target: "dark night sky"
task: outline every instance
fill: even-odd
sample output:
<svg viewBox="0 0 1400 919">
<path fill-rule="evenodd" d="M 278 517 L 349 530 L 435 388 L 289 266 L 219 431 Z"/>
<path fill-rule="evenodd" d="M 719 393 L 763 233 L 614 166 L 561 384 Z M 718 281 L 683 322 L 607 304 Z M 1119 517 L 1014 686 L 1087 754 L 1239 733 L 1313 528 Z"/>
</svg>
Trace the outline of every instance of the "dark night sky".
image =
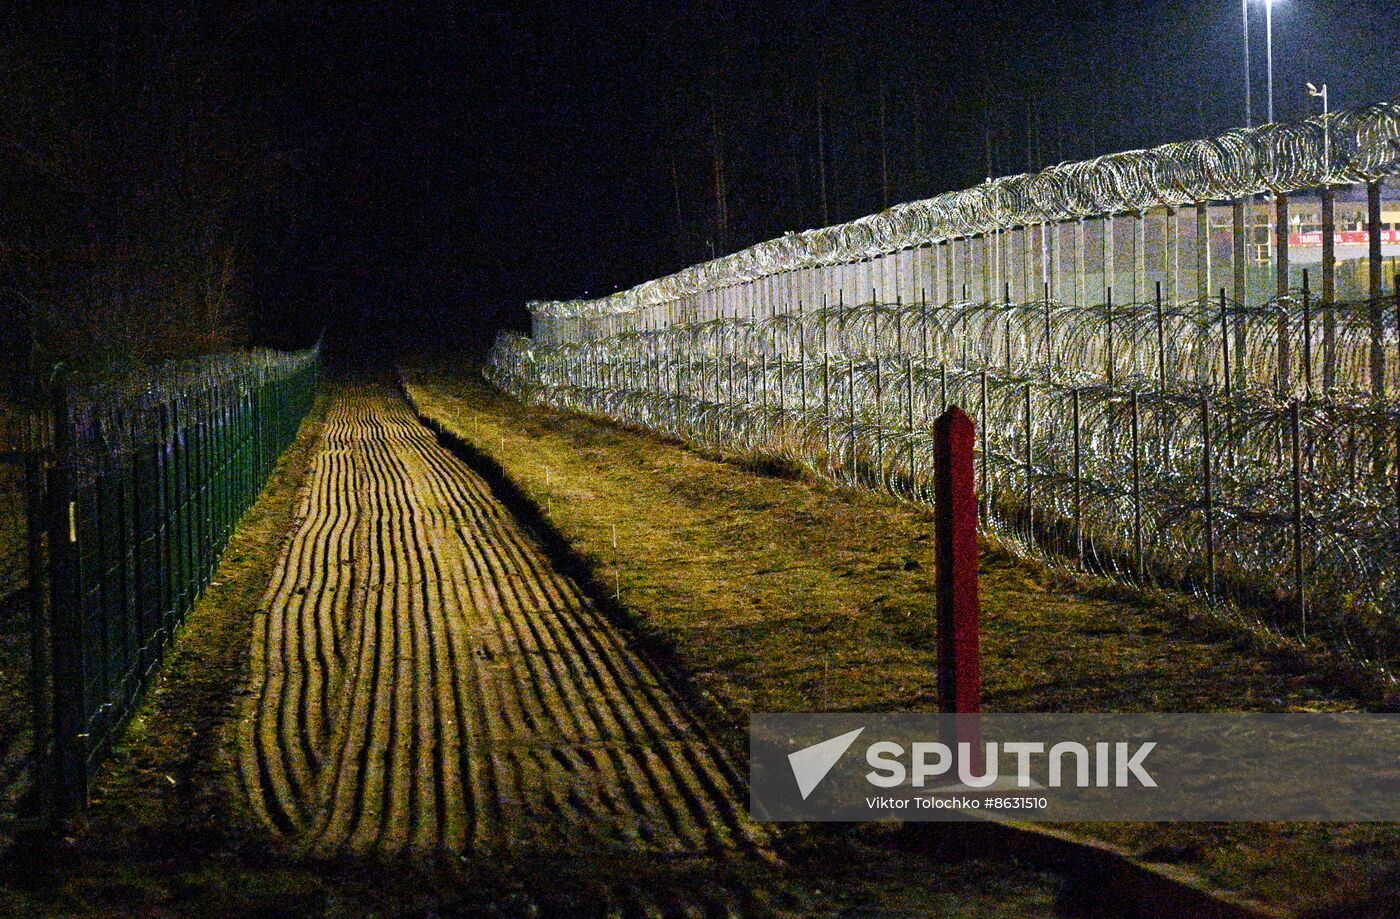
<svg viewBox="0 0 1400 919">
<path fill-rule="evenodd" d="M 984 100 L 990 101 L 994 172 L 1026 170 L 1027 103 L 1039 121 L 1039 152 L 1032 136 L 1031 165 L 1224 131 L 1243 122 L 1239 2 L 1229 0 L 1124 3 L 1019 1 L 990 3 L 762 4 L 543 4 L 533 13 L 498 7 L 472 12 L 400 12 L 391 23 L 363 21 L 349 31 L 366 44 L 364 57 L 337 55 L 365 90 L 353 160 L 388 180 L 380 217 L 399 222 L 384 283 L 425 292 L 424 314 L 488 327 L 503 319 L 520 322 L 523 299 L 594 294 L 639 282 L 704 257 L 715 234 L 709 100 L 722 133 L 730 224 L 724 250 L 821 223 L 816 171 L 816 99 L 827 98 L 829 211 L 832 221 L 850 219 L 882 206 L 878 101 L 884 84 L 892 202 L 977 183 L 985 175 Z M 1335 107 L 1380 99 L 1400 91 L 1400 25 L 1390 1 L 1289 0 L 1275 7 L 1275 98 L 1280 119 L 1308 111 L 1303 82 L 1330 82 Z M 1257 120 L 1264 113 L 1263 6 L 1252 24 Z M 673 158 L 680 191 L 683 234 L 677 234 Z"/>
<path fill-rule="evenodd" d="M 262 237 L 254 334 L 276 342 L 327 321 L 340 330 L 421 332 L 420 341 L 488 341 L 501 323 L 524 327 L 523 300 L 594 294 L 641 282 L 717 252 L 822 223 L 817 170 L 817 108 L 826 100 L 828 213 L 833 223 L 877 210 L 883 203 L 879 114 L 883 88 L 891 204 L 973 184 L 987 173 L 986 133 L 997 175 L 1121 149 L 1220 132 L 1243 123 L 1239 1 L 910 3 L 545 3 L 536 8 L 402 3 L 353 12 L 337 4 L 225 4 L 196 23 L 211 53 L 225 57 L 224 79 L 295 173 L 297 221 Z M 1400 23 L 1393 0 L 1280 0 L 1275 9 L 1276 112 L 1281 119 L 1311 111 L 1303 81 L 1329 82 L 1334 108 L 1386 98 L 1400 91 Z M 1252 30 L 1257 121 L 1264 112 L 1263 6 L 1257 2 Z M 718 232 L 713 177 L 716 127 L 725 171 L 729 224 Z M 67 28 L 82 37 L 82 13 Z M 156 6 L 158 23 L 177 7 Z"/>
</svg>

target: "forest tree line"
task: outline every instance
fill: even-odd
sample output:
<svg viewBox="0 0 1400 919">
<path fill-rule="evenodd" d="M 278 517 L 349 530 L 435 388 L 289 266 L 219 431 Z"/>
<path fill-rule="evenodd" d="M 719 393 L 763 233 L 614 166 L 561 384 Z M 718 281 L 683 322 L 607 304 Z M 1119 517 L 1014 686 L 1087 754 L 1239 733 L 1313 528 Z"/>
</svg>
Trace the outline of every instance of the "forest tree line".
<svg viewBox="0 0 1400 919">
<path fill-rule="evenodd" d="M 107 7 L 9 18 L 0 37 L 0 177 L 0 305 L 5 330 L 1 358 L 9 390 L 24 393 L 60 360 L 89 376 L 111 375 L 143 365 L 240 346 L 249 342 L 250 299 L 266 284 L 258 259 L 297 229 L 299 152 L 277 142 L 276 107 L 259 93 L 254 61 L 244 56 L 257 22 L 235 11 L 211 21 L 171 6 Z"/>
</svg>

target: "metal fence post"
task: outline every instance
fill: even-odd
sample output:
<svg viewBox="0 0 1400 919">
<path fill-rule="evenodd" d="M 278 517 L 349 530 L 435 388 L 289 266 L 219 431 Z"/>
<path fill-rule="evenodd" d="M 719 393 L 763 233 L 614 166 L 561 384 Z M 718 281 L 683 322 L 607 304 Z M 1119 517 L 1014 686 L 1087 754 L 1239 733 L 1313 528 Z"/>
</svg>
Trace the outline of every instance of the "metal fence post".
<svg viewBox="0 0 1400 919">
<path fill-rule="evenodd" d="M 1232 249 L 1234 301 L 1242 309 L 1246 307 L 1248 294 L 1247 275 L 1248 244 L 1245 217 L 1245 202 L 1237 198 L 1231 204 L 1232 222 Z M 1247 383 L 1246 343 L 1246 324 L 1239 321 L 1234 328 L 1235 345 L 1236 375 L 1238 384 L 1243 386 Z M 1326 204 L 1324 198 L 1324 216 Z"/>
<path fill-rule="evenodd" d="M 1082 489 L 1081 478 L 1081 402 L 1080 389 L 1076 387 L 1071 390 L 1072 447 L 1072 509 L 1075 538 L 1075 556 L 1078 564 L 1082 567 L 1083 561 Z"/>
<path fill-rule="evenodd" d="M 1113 291 L 1111 286 L 1106 289 L 1106 337 L 1105 360 L 1105 378 L 1107 383 L 1111 388 L 1115 383 L 1114 321 Z"/>
<path fill-rule="evenodd" d="M 1220 317 L 1223 382 L 1225 397 L 1228 402 L 1231 398 L 1231 389 L 1232 383 L 1230 361 L 1229 318 L 1225 287 L 1220 289 Z"/>
<path fill-rule="evenodd" d="M 672 424 L 674 433 L 679 437 L 681 432 L 681 397 L 680 366 L 679 361 L 671 360 L 673 399 L 673 420 Z"/>
<path fill-rule="evenodd" d="M 920 308 L 921 334 L 921 344 L 923 361 L 927 364 L 929 357 L 928 307 L 926 289 L 921 287 L 920 294 L 921 303 Z"/>
<path fill-rule="evenodd" d="M 776 346 L 777 328 L 775 327 L 774 332 L 776 359 L 778 363 L 778 416 L 780 421 L 784 418 L 786 407 L 786 341 L 781 349 Z"/>
<path fill-rule="evenodd" d="M 1053 378 L 1053 368 L 1054 358 L 1052 332 L 1052 313 L 1048 282 L 1044 282 L 1043 315 L 1045 350 L 1045 373 L 1047 382 L 1051 382 Z"/>
<path fill-rule="evenodd" d="M 1291 440 L 1292 468 L 1291 487 L 1291 511 L 1294 587 L 1301 633 L 1306 638 L 1307 628 L 1306 601 L 1304 583 L 1301 483 L 1302 468 L 1300 435 L 1299 400 L 1293 397 L 1289 405 L 1289 421 Z"/>
<path fill-rule="evenodd" d="M 799 368 L 801 377 L 800 396 L 801 411 L 805 417 L 808 408 L 807 389 L 807 370 L 805 336 L 805 313 L 803 301 L 799 299 L 798 303 L 799 351 Z"/>
<path fill-rule="evenodd" d="M 1291 390 L 1292 385 L 1290 341 L 1288 327 L 1287 304 L 1290 298 L 1288 222 L 1289 216 L 1289 197 L 1285 194 L 1277 194 L 1275 200 L 1275 231 L 1277 310 L 1277 392 L 1281 397 Z"/>
<path fill-rule="evenodd" d="M 1131 394 L 1131 430 L 1132 466 L 1133 535 L 1135 568 L 1135 576 L 1142 578 L 1144 565 L 1143 549 L 1140 463 L 1140 421 L 1138 392 L 1135 387 Z"/>
<path fill-rule="evenodd" d="M 849 466 L 851 485 L 855 486 L 858 482 L 857 452 L 856 447 L 858 433 L 854 389 L 854 358 L 848 358 L 848 399 L 850 454 Z"/>
<path fill-rule="evenodd" d="M 883 475 L 884 466 L 883 459 L 883 385 L 881 363 L 877 341 L 877 349 L 873 355 L 874 365 L 874 407 L 872 424 L 874 440 L 875 479 L 877 483 Z"/>
<path fill-rule="evenodd" d="M 1370 346 L 1371 394 L 1373 398 L 1384 398 L 1386 392 L 1383 305 L 1381 225 L 1381 182 L 1373 180 L 1367 183 L 1368 272 L 1369 278 L 1368 298 L 1371 340 Z"/>
<path fill-rule="evenodd" d="M 979 609 L 977 541 L 977 497 L 974 490 L 973 454 L 975 434 L 972 420 L 957 407 L 952 407 L 935 421 L 935 565 L 936 575 L 938 668 L 937 679 L 940 710 L 946 713 L 970 714 L 980 712 Z"/>
<path fill-rule="evenodd" d="M 1213 602 L 1215 598 L 1216 586 L 1216 575 L 1213 480 L 1213 466 L 1211 436 L 1210 399 L 1208 395 L 1203 395 L 1200 404 L 1200 420 L 1202 436 L 1202 493 L 1206 547 L 1207 573 L 1207 599 Z"/>
<path fill-rule="evenodd" d="M 760 372 L 761 378 L 759 387 L 761 400 L 760 430 L 759 439 L 766 441 L 768 437 L 768 418 L 769 414 L 768 395 L 768 366 L 766 349 L 760 353 Z"/>
<path fill-rule="evenodd" d="M 25 457 L 27 562 L 27 595 L 30 661 L 29 688 L 31 711 L 33 761 L 35 769 L 35 817 L 41 826 L 49 826 L 54 818 L 56 765 L 53 738 L 53 687 L 50 618 L 50 586 L 46 579 L 47 571 L 46 556 L 49 545 L 49 537 L 47 473 L 44 455 L 27 442 Z"/>
<path fill-rule="evenodd" d="M 1165 392 L 1167 388 L 1167 383 L 1163 305 L 1161 280 L 1155 282 L 1155 324 L 1157 344 L 1157 362 L 1159 391 Z"/>
<path fill-rule="evenodd" d="M 735 361 L 734 353 L 731 349 L 727 356 L 727 390 L 725 400 L 725 407 L 726 413 L 732 418 L 734 416 L 737 404 L 735 388 L 735 379 L 734 375 Z"/>
<path fill-rule="evenodd" d="M 1027 382 L 1024 386 L 1024 478 L 1027 529 L 1026 534 L 1028 543 L 1034 541 L 1033 467 L 1032 392 L 1031 384 Z"/>
<path fill-rule="evenodd" d="M 85 667 L 83 640 L 84 626 L 76 524 L 75 467 L 75 442 L 67 369 L 60 366 L 55 372 L 52 384 L 55 463 L 52 469 L 49 488 L 48 541 L 50 550 L 51 652 L 53 678 L 54 796 L 55 816 L 69 816 L 86 804 L 88 740 L 83 702 Z"/>
<path fill-rule="evenodd" d="M 988 489 L 988 460 L 987 391 L 987 374 L 984 368 L 980 373 L 980 389 L 979 422 L 978 429 L 981 440 L 980 471 L 980 485 L 978 491 L 979 496 L 990 513 L 990 497 Z"/>
<path fill-rule="evenodd" d="M 830 369 L 830 353 L 823 353 L 823 407 L 824 427 L 828 464 L 829 466 L 834 449 L 833 436 L 833 421 L 831 407 Z"/>
<path fill-rule="evenodd" d="M 915 462 L 913 364 L 912 358 L 906 357 L 905 362 L 906 390 L 906 435 L 908 439 L 908 456 L 911 496 L 916 490 L 916 466 Z"/>
<path fill-rule="evenodd" d="M 1335 229 L 1335 192 L 1330 186 L 1321 191 L 1322 264 L 1321 268 L 1322 288 L 1321 293 L 1323 317 L 1323 393 L 1331 393 L 1334 387 L 1336 367 L 1336 352 Z"/>
<path fill-rule="evenodd" d="M 1312 341 L 1310 281 L 1308 269 L 1304 269 L 1302 275 L 1302 311 L 1303 333 L 1303 370 L 1306 396 L 1311 398 L 1313 389 L 1312 380 Z"/>
<path fill-rule="evenodd" d="M 158 406 L 156 423 L 157 517 L 159 548 L 158 563 L 162 571 L 161 584 L 161 617 L 164 640 L 162 644 L 170 644 L 178 622 L 178 597 L 179 587 L 174 576 L 176 548 L 170 511 L 173 503 L 171 492 L 173 465 L 172 448 L 169 430 L 169 403 L 164 401 Z M 227 540 L 231 516 L 228 511 L 230 488 L 226 487 L 224 520 L 220 532 L 220 547 Z M 232 472 L 227 458 L 225 464 L 225 482 L 231 482 Z M 233 439 L 226 422 L 224 437 L 226 445 Z"/>
</svg>

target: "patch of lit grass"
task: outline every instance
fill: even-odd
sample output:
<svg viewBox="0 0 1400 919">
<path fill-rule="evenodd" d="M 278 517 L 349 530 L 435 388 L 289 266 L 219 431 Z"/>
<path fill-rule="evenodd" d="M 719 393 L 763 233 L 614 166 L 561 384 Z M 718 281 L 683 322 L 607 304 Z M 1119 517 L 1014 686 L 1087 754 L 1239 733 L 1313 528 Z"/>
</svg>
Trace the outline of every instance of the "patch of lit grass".
<svg viewBox="0 0 1400 919">
<path fill-rule="evenodd" d="M 464 376 L 422 373 L 409 375 L 410 389 L 421 408 L 494 460 L 588 565 L 599 585 L 615 589 L 636 630 L 663 645 L 736 751 L 743 751 L 748 714 L 775 711 L 926 711 L 935 708 L 931 520 L 924 510 L 870 493 L 845 491 L 805 480 L 797 471 L 721 462 L 669 441 L 576 415 L 524 406 Z M 1179 596 L 1132 591 L 1101 580 L 1073 578 L 988 547 L 982 554 L 983 674 L 986 709 L 1003 712 L 1293 711 L 1357 709 L 1363 701 L 1309 658 L 1273 649 Z M 1356 904 L 1400 891 L 1392 866 L 1400 857 L 1400 828 L 1388 825 L 1329 827 L 1286 824 L 1091 824 L 1073 828 L 1124 847 L 1146 861 L 1175 862 L 1218 886 L 1291 909 Z"/>
</svg>

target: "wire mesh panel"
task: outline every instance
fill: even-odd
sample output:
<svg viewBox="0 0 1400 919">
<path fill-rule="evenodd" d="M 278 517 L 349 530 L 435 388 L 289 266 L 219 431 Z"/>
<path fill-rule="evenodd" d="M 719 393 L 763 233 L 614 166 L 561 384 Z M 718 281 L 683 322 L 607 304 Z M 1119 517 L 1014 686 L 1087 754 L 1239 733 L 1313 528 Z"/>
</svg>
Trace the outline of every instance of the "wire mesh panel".
<svg viewBox="0 0 1400 919">
<path fill-rule="evenodd" d="M 261 352 L 216 357 L 164 369 L 137 383 L 70 390 L 61 379 L 55 389 L 54 463 L 50 472 L 47 528 L 50 557 L 54 792 L 59 812 L 82 805 L 88 780 L 135 709 L 181 623 L 207 587 L 236 522 L 255 499 L 281 453 L 289 446 L 314 398 L 318 377 L 318 352 L 314 349 L 292 354 Z"/>
<path fill-rule="evenodd" d="M 27 554 L 26 483 L 24 453 L 0 453 L 0 617 L 12 611 L 3 601 L 9 598 L 21 596 L 27 583 Z"/>
<path fill-rule="evenodd" d="M 38 784 L 35 721 L 44 714 L 33 707 L 33 679 L 47 671 L 45 633 L 35 627 L 42 621 L 31 588 L 44 582 L 43 551 L 44 464 L 41 455 L 32 451 L 8 451 L 0 454 L 0 836 L 7 835 L 17 820 L 34 814 Z"/>
<path fill-rule="evenodd" d="M 47 410 L 21 406 L 0 406 L 0 454 L 17 455 L 46 450 L 51 446 L 53 429 L 52 417 Z"/>
</svg>

